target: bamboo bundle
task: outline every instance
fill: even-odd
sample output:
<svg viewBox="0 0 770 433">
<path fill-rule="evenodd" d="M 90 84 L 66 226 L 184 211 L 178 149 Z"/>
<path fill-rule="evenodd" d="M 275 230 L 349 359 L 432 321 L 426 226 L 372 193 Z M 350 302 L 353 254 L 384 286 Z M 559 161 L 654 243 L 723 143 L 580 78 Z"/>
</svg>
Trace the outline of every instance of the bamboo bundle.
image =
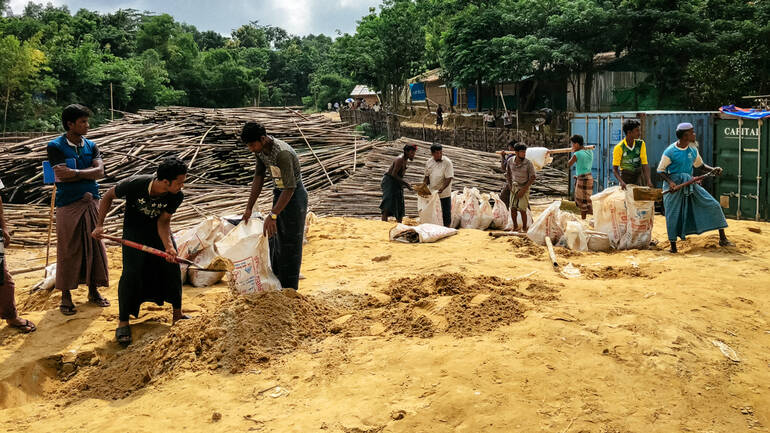
<svg viewBox="0 0 770 433">
<path fill-rule="evenodd" d="M 96 143 L 103 155 L 106 178 L 99 182 L 106 187 L 133 175 L 151 173 L 164 156 L 177 155 L 193 166 L 189 182 L 225 185 L 248 185 L 253 177 L 255 158 L 239 140 L 240 129 L 248 120 L 262 123 L 270 134 L 290 144 L 298 152 L 306 188 L 311 189 L 343 179 L 352 168 L 343 155 L 353 151 L 353 144 L 359 137 L 351 127 L 319 115 L 305 115 L 286 108 L 260 108 L 208 109 L 184 107 L 166 107 L 155 110 L 144 110 L 90 131 L 87 137 Z M 47 190 L 43 188 L 41 164 L 46 158 L 46 144 L 57 135 L 50 135 L 3 146 L 0 156 L 0 172 L 10 191 L 7 201 L 14 203 L 41 204 L 48 202 Z M 358 151 L 366 152 L 373 144 L 362 146 Z"/>
<path fill-rule="evenodd" d="M 365 167 L 357 169 L 356 173 L 332 188 L 321 191 L 310 197 L 310 209 L 320 216 L 342 216 L 375 217 L 380 215 L 379 203 L 382 195 L 380 185 L 382 177 L 390 166 L 393 160 L 403 152 L 403 146 L 408 143 L 418 145 L 418 150 L 414 161 L 410 162 L 406 172 L 405 180 L 411 184 L 421 183 L 424 178 L 424 166 L 430 155 L 429 149 L 431 143 L 406 138 L 402 138 L 395 142 L 377 147 L 367 154 Z M 499 192 L 506 181 L 500 165 L 500 157 L 494 153 L 484 152 L 451 146 L 443 146 L 443 154 L 453 161 L 455 177 L 452 186 L 453 190 L 461 190 L 465 187 L 476 187 L 482 192 Z M 538 178 L 531 188 L 531 198 L 536 199 L 548 196 L 567 195 L 568 183 L 567 173 L 547 167 L 538 172 Z M 417 194 L 405 189 L 405 203 L 408 217 L 417 217 Z"/>
<path fill-rule="evenodd" d="M 259 108 L 207 109 L 184 107 L 166 107 L 155 110 L 144 110 L 90 131 L 87 137 L 96 143 L 103 155 L 106 178 L 99 181 L 101 190 L 105 191 L 120 181 L 133 175 L 153 173 L 164 156 L 175 155 L 186 161 L 190 167 L 185 200 L 173 218 L 174 230 L 195 225 L 203 216 L 243 213 L 254 174 L 256 159 L 240 141 L 240 131 L 245 121 L 261 122 L 270 134 L 290 144 L 298 154 L 305 188 L 312 192 L 343 180 L 355 167 L 364 165 L 362 158 L 355 164 L 350 163 L 382 142 L 364 140 L 349 126 L 318 115 L 305 115 L 288 108 Z M 50 201 L 51 187 L 42 185 L 42 161 L 46 159 L 46 144 L 58 135 L 50 135 L 0 147 L 0 172 L 7 188 L 4 192 L 9 227 L 14 234 L 14 243 L 20 245 L 44 245 L 48 218 L 48 207 L 43 205 Z M 118 200 L 105 223 L 106 232 L 119 233 L 122 219 L 122 200 Z M 268 207 L 271 194 L 265 192 L 258 203 L 261 210 Z"/>
</svg>

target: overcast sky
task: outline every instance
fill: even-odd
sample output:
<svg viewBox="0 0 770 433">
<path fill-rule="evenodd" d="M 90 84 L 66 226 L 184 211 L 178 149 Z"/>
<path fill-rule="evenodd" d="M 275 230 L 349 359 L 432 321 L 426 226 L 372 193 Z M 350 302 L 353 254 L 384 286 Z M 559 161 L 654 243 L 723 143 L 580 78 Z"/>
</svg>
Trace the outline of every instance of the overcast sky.
<svg viewBox="0 0 770 433">
<path fill-rule="evenodd" d="M 169 14 L 179 21 L 194 25 L 201 31 L 212 30 L 228 36 L 233 29 L 255 20 L 264 25 L 272 25 L 282 27 L 291 34 L 302 35 L 322 33 L 332 37 L 337 29 L 345 33 L 354 33 L 357 20 L 368 13 L 369 7 L 380 5 L 380 0 L 190 0 L 39 0 L 38 3 L 52 3 L 57 6 L 67 5 L 72 13 L 82 8 L 104 12 L 112 12 L 119 9 L 133 9 Z M 10 7 L 15 14 L 21 14 L 28 0 L 10 0 Z"/>
</svg>

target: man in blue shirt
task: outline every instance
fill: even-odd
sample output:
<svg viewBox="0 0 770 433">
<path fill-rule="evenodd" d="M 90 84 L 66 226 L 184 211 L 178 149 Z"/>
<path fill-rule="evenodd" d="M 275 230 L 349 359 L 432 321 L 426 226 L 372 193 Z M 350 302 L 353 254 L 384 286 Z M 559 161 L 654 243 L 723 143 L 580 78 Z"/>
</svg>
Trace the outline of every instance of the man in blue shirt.
<svg viewBox="0 0 770 433">
<path fill-rule="evenodd" d="M 716 175 L 722 172 L 721 167 L 710 167 L 704 163 L 697 149 L 694 127 L 691 123 L 682 123 L 677 126 L 676 133 L 678 141 L 672 144 L 664 151 L 657 170 L 659 175 L 664 179 L 663 191 L 669 191 L 663 197 L 667 229 L 672 254 L 677 252 L 676 242 L 678 237 L 685 241 L 687 235 L 698 234 L 713 230 L 719 230 L 719 246 L 734 246 L 726 237 L 724 229 L 728 226 L 720 205 L 703 187 L 696 183 L 684 186 L 682 184 L 692 179 L 693 167 L 701 167 L 707 172 L 714 171 Z"/>
<path fill-rule="evenodd" d="M 48 160 L 53 167 L 56 178 L 56 198 L 57 267 L 55 287 L 62 291 L 60 310 L 63 315 L 72 315 L 77 312 L 70 293 L 80 284 L 86 284 L 89 290 L 88 301 L 105 308 L 111 304 L 101 295 L 96 287 L 108 287 L 108 269 L 106 251 L 102 241 L 93 238 L 89 235 L 96 228 L 100 195 L 96 180 L 104 177 L 104 166 L 99 149 L 93 142 L 85 138 L 89 128 L 90 109 L 78 104 L 71 104 L 64 109 L 62 115 L 62 124 L 66 133 L 47 144 Z"/>
</svg>

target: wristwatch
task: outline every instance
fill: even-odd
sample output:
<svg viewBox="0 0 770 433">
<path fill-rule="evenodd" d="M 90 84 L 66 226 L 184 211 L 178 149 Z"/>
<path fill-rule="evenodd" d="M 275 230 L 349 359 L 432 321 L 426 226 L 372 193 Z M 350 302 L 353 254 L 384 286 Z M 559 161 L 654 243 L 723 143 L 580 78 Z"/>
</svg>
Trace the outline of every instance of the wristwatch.
<svg viewBox="0 0 770 433">
<path fill-rule="evenodd" d="M 277 216 L 279 216 L 271 211 L 269 214 L 269 217 L 273 219 L 273 220 L 277 220 Z"/>
</svg>

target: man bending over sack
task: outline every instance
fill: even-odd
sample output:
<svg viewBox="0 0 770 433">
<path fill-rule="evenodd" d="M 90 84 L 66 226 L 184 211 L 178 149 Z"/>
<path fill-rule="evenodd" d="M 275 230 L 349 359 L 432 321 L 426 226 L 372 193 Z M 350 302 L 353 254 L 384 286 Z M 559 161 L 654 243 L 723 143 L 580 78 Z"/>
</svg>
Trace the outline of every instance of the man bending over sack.
<svg viewBox="0 0 770 433">
<path fill-rule="evenodd" d="M 692 179 L 693 167 L 702 167 L 705 172 L 715 172 L 718 176 L 722 171 L 721 167 L 710 167 L 703 162 L 695 143 L 695 132 L 692 123 L 682 123 L 677 126 L 676 133 L 678 141 L 672 144 L 664 151 L 657 170 L 659 175 L 664 179 L 663 189 L 670 191 L 663 195 L 667 231 L 671 246 L 670 251 L 675 254 L 677 250 L 676 242 L 678 237 L 685 241 L 687 235 L 694 234 L 699 234 L 712 230 L 719 230 L 719 246 L 734 246 L 726 237 L 724 230 L 728 225 L 719 202 L 697 183 L 684 186 L 682 184 Z"/>
<path fill-rule="evenodd" d="M 509 185 L 510 193 L 510 205 L 509 207 L 514 227 L 512 231 L 518 231 L 518 223 L 516 213 L 518 211 L 522 219 L 522 229 L 525 233 L 528 229 L 527 224 L 527 210 L 529 206 L 529 197 L 530 187 L 534 182 L 536 178 L 536 174 L 534 166 L 532 162 L 526 158 L 526 154 L 527 146 L 523 143 L 517 143 L 514 147 L 515 156 L 508 160 L 506 168 L 506 179 Z"/>
<path fill-rule="evenodd" d="M 408 144 L 403 147 L 403 154 L 395 159 L 389 169 L 383 177 L 381 185 L 383 196 L 380 206 L 382 213 L 382 221 L 387 221 L 389 216 L 393 216 L 401 224 L 405 211 L 403 188 L 413 189 L 404 179 L 406 169 L 408 165 L 408 161 L 413 161 L 416 153 L 416 145 Z"/>
<path fill-rule="evenodd" d="M 170 226 L 172 216 L 181 204 L 184 197 L 182 190 L 186 179 L 187 165 L 177 157 L 166 157 L 160 164 L 155 175 L 140 175 L 123 180 L 105 194 L 100 204 L 98 224 L 92 235 L 97 239 L 102 239 L 104 221 L 115 198 L 126 198 L 123 227 L 123 238 L 163 251 L 176 258 L 177 253 Z M 188 318 L 181 310 L 182 294 L 181 272 L 179 264 L 172 259 L 168 260 L 124 245 L 122 251 L 123 270 L 118 287 L 119 311 L 119 323 L 116 332 L 116 340 L 125 347 L 132 342 L 128 316 L 138 317 L 141 304 L 145 302 L 154 302 L 161 307 L 167 301 L 173 308 L 172 323 Z"/>
<path fill-rule="evenodd" d="M 243 126 L 241 138 L 251 152 L 257 156 L 255 175 L 243 220 L 247 223 L 251 216 L 253 208 L 262 190 L 268 169 L 274 185 L 273 192 L 273 206 L 264 223 L 263 233 L 270 239 L 270 257 L 272 270 L 284 288 L 298 289 L 299 276 L 302 258 L 303 240 L 308 201 L 308 196 L 302 182 L 299 160 L 293 148 L 286 143 L 268 134 L 262 124 L 250 122 Z"/>
</svg>

